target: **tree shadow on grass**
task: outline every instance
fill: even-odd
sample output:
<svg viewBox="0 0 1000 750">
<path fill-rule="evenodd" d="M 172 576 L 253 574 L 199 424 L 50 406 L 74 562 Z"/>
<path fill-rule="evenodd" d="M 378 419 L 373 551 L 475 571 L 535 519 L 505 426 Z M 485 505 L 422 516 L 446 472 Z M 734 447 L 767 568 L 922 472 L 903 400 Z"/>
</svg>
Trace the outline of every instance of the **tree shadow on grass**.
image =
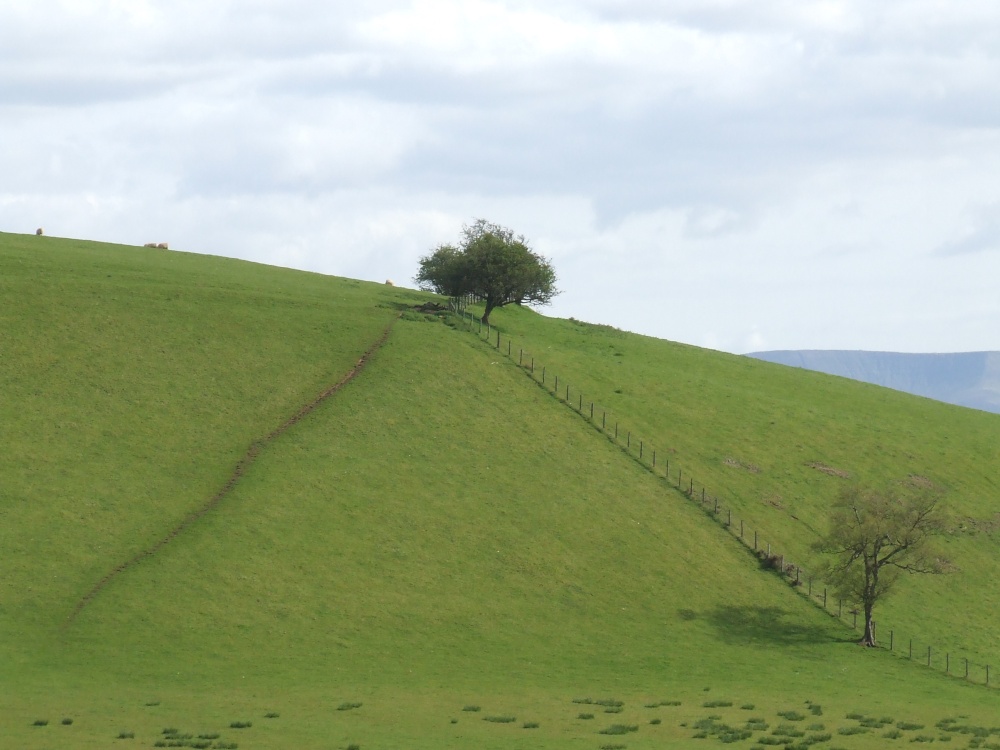
<svg viewBox="0 0 1000 750">
<path fill-rule="evenodd" d="M 828 626 L 803 622 L 797 619 L 790 619 L 788 611 L 778 607 L 721 605 L 696 617 L 712 627 L 724 641 L 731 642 L 781 646 L 806 645 L 840 642 L 853 639 L 840 637 Z M 688 609 L 678 614 L 685 620 L 695 619 Z"/>
</svg>

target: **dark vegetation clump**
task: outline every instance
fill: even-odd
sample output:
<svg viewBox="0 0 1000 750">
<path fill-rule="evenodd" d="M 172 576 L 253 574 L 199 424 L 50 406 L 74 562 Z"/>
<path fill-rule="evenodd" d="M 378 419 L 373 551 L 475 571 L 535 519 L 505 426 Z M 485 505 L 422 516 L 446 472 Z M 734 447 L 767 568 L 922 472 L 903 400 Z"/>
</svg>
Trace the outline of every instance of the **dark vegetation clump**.
<svg viewBox="0 0 1000 750">
<path fill-rule="evenodd" d="M 600 734 L 607 735 L 624 735 L 629 733 L 638 731 L 638 726 L 636 725 L 615 724 L 599 731 Z"/>
</svg>

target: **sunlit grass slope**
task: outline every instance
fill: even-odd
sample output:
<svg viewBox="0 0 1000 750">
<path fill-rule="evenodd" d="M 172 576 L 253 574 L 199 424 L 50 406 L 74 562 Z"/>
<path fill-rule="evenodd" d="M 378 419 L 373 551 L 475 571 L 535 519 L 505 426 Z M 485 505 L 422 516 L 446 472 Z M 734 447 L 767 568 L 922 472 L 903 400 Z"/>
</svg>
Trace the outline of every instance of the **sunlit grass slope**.
<svg viewBox="0 0 1000 750">
<path fill-rule="evenodd" d="M 984 727 L 995 714 L 995 695 L 886 654 L 858 649 L 845 628 L 756 566 L 753 558 L 699 510 L 538 388 L 508 359 L 435 317 L 407 311 L 361 375 L 265 449 L 224 501 L 148 558 L 111 580 L 70 623 L 66 617 L 101 575 L 155 541 L 220 488 L 246 449 L 349 369 L 414 293 L 231 261 L 102 245 L 0 235 L 3 425 L 0 549 L 0 736 L 12 747 L 148 747 L 159 741 L 217 748 L 444 747 L 705 747 L 697 736 L 711 716 L 734 727 L 759 717 L 773 730 L 786 721 L 777 712 L 798 711 L 831 735 L 817 747 L 881 748 L 883 729 L 840 736 L 858 724 L 852 712 L 927 724 L 949 716 Z M 625 739 L 599 732 L 625 726 Z"/>
<path fill-rule="evenodd" d="M 547 318 L 514 306 L 497 311 L 492 321 L 549 370 L 584 395 L 660 454 L 713 493 L 799 563 L 812 562 L 809 545 L 825 529 L 827 508 L 845 482 L 879 483 L 912 478 L 942 488 L 950 519 L 941 547 L 953 563 L 950 575 L 909 578 L 877 614 L 884 635 L 893 627 L 926 645 L 977 659 L 982 663 L 1000 663 L 1000 633 L 994 625 L 1000 594 L 1000 416 L 949 405 L 861 383 L 619 331 L 611 327 Z"/>
</svg>

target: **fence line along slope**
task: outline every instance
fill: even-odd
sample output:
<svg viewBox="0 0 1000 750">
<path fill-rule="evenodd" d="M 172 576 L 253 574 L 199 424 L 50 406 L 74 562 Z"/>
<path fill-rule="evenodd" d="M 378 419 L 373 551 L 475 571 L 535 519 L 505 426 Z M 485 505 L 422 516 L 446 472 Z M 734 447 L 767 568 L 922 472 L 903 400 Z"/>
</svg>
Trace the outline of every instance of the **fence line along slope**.
<svg viewBox="0 0 1000 750">
<path fill-rule="evenodd" d="M 500 310 L 493 322 L 503 332 L 544 353 L 545 365 L 573 383 L 574 389 L 603 404 L 639 437 L 665 454 L 657 460 L 676 460 L 751 525 L 766 529 L 792 560 L 809 561 L 809 545 L 825 528 L 828 505 L 846 482 L 873 483 L 910 478 L 942 488 L 950 515 L 943 547 L 954 566 L 951 574 L 904 581 L 879 614 L 881 629 L 920 624 L 919 639 L 986 664 L 1000 649 L 1000 639 L 992 625 L 992 614 L 1000 603 L 1000 578 L 996 553 L 999 529 L 993 507 L 1000 493 L 1000 482 L 991 468 L 1000 465 L 1000 418 L 875 387 L 575 321 L 548 319 L 521 307 Z"/>
</svg>

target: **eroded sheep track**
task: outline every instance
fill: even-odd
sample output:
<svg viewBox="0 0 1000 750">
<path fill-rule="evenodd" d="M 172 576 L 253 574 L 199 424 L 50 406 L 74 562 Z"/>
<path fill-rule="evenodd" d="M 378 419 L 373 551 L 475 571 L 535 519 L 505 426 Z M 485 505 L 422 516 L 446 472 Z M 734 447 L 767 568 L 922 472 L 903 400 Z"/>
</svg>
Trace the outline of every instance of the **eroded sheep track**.
<svg viewBox="0 0 1000 750">
<path fill-rule="evenodd" d="M 207 513 L 217 507 L 225 497 L 231 493 L 264 448 L 281 436 L 362 372 L 376 352 L 385 344 L 399 316 L 396 316 L 364 353 L 354 366 L 338 381 L 324 390 L 314 399 L 303 406 L 292 416 L 265 436 L 252 442 L 223 486 L 201 506 L 192 511 L 164 536 L 150 547 L 140 552 L 111 570 L 92 587 L 78 602 L 64 624 L 70 626 L 91 601 L 116 578 L 147 558 L 152 557 L 166 545 Z"/>
</svg>

